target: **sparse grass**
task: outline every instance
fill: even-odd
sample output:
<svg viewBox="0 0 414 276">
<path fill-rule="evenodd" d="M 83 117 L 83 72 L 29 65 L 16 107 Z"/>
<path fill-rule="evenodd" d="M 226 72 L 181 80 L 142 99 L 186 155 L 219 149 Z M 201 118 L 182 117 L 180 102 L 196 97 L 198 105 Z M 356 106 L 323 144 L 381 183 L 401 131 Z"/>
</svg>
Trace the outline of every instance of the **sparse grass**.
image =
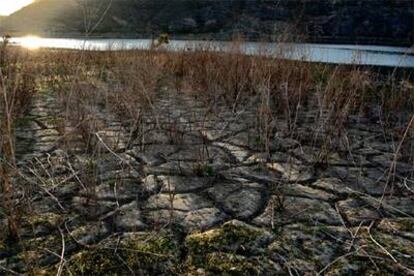
<svg viewBox="0 0 414 276">
<path fill-rule="evenodd" d="M 7 220 L 9 237 L 13 240 L 18 240 L 20 237 L 20 218 L 22 215 L 20 208 L 22 207 L 16 198 L 16 191 L 19 189 L 13 185 L 13 178 L 17 175 L 15 139 L 15 125 L 17 120 L 25 115 L 31 103 L 31 99 L 34 95 L 36 88 L 34 72 L 32 67 L 21 61 L 29 57 L 22 53 L 8 50 L 7 46 L 8 42 L 8 37 L 4 37 L 2 42 L 0 42 L 0 92 L 1 96 L 0 101 L 0 184 L 1 192 L 0 197 Z"/>
</svg>

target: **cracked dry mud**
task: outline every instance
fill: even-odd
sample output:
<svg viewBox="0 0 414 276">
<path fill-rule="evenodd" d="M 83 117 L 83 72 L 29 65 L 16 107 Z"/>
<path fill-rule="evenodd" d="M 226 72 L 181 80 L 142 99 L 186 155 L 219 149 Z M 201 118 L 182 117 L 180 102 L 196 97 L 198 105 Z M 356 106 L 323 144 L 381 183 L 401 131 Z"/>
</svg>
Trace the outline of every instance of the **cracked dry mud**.
<svg viewBox="0 0 414 276">
<path fill-rule="evenodd" d="M 226 273 L 236 275 L 314 274 L 347 275 L 387 273 L 408 274 L 414 272 L 414 236 L 413 165 L 400 162 L 396 164 L 396 176 L 391 183 L 387 178 L 396 142 L 390 137 L 384 136 L 378 123 L 350 118 L 346 128 L 349 145 L 330 154 L 325 167 L 316 166 L 322 136 L 311 111 L 299 121 L 298 135 L 288 137 L 279 131 L 270 140 L 270 154 L 265 154 L 258 143 L 254 110 L 232 114 L 223 107 L 209 113 L 191 97 L 174 94 L 155 102 L 159 114 L 148 114 L 144 121 L 145 138 L 132 140 L 129 126 L 112 115 L 102 114 L 106 124 L 97 134 L 97 149 L 93 155 L 86 153 L 79 136 L 63 137 L 58 125 L 56 105 L 52 96 L 41 93 L 35 100 L 31 111 L 16 131 L 18 166 L 26 177 L 18 178 L 35 192 L 29 204 L 34 213 L 24 218 L 22 237 L 24 248 L 10 248 L 0 244 L 0 265 L 22 273 L 27 262 L 38 268 L 37 273 L 53 274 L 59 265 L 63 238 L 65 242 L 64 273 L 76 275 L 127 274 L 186 274 L 197 275 Z M 276 123 L 276 130 L 284 130 L 284 120 Z"/>
</svg>

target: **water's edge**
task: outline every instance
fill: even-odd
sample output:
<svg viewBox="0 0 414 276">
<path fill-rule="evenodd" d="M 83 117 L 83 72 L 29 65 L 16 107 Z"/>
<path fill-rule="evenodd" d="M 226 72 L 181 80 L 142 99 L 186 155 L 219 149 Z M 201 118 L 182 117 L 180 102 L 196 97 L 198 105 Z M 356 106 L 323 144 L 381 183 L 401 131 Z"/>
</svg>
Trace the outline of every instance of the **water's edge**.
<svg viewBox="0 0 414 276">
<path fill-rule="evenodd" d="M 338 64 L 351 64 L 410 68 L 414 68 L 414 52 L 413 48 L 388 46 L 352 45 L 340 44 L 336 45 L 332 44 L 265 43 L 257 42 L 248 42 L 236 44 L 232 42 L 218 41 L 173 40 L 167 45 L 163 45 L 161 48 L 172 51 L 192 51 L 201 49 L 213 51 L 230 51 L 236 47 L 243 53 L 251 55 L 261 55 L 277 57 L 293 60 L 301 60 L 309 62 L 318 62 Z M 21 46 L 33 49 L 40 48 L 47 48 L 81 50 L 122 50 L 149 49 L 152 44 L 152 40 L 148 39 L 85 39 L 63 38 L 50 38 L 22 37 L 20 38 L 12 38 L 11 43 L 17 46 Z"/>
</svg>

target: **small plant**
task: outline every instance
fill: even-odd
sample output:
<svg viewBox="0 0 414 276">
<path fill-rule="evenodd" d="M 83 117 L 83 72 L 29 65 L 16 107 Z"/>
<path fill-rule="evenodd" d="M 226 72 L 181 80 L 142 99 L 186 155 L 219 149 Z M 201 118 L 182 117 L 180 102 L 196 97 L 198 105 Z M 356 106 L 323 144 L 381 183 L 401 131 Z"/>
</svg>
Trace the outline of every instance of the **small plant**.
<svg viewBox="0 0 414 276">
<path fill-rule="evenodd" d="M 170 38 L 169 34 L 165 33 L 161 33 L 154 41 L 154 36 L 152 39 L 150 49 L 152 50 L 162 46 L 162 45 L 169 44 L 170 42 Z"/>
<path fill-rule="evenodd" d="M 169 44 L 170 40 L 169 34 L 164 33 L 160 35 L 157 39 L 157 46 L 160 46 L 164 44 Z"/>
<path fill-rule="evenodd" d="M 10 38 L 11 38 L 8 34 L 2 36 L 2 41 L 0 43 L 0 68 L 4 68 L 6 64 L 5 65 L 6 59 L 6 55 L 7 47 L 9 43 Z"/>
<path fill-rule="evenodd" d="M 197 164 L 194 168 L 194 174 L 201 177 L 212 177 L 216 175 L 216 173 L 213 167 L 209 165 L 205 164 L 206 165 L 201 164 Z"/>
</svg>

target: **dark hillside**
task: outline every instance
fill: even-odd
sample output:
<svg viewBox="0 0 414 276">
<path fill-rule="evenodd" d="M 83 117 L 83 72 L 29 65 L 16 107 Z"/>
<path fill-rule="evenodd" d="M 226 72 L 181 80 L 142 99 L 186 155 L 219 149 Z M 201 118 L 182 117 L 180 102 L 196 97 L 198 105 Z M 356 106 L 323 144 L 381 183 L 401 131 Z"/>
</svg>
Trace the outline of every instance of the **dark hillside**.
<svg viewBox="0 0 414 276">
<path fill-rule="evenodd" d="M 102 22 L 99 20 L 104 13 L 110 0 L 90 0 L 87 7 L 82 7 L 74 0 L 38 0 L 33 4 L 7 18 L 1 25 L 3 31 L 25 34 L 32 33 L 52 36 L 81 35 L 87 29 L 93 29 L 96 23 L 100 22 L 93 35 L 108 36 L 148 37 L 154 33 L 166 32 L 176 37 L 206 39 L 229 39 L 236 34 L 242 34 L 245 38 L 253 40 L 262 38 L 277 39 L 280 34 L 287 34 L 290 39 L 298 38 L 314 42 L 321 42 L 413 45 L 414 15 L 414 0 L 378 0 L 374 1 L 350 0 L 327 0 L 323 1 L 297 0 L 282 1 L 278 0 L 230 0 L 226 1 L 188 0 L 114 0 Z"/>
</svg>

